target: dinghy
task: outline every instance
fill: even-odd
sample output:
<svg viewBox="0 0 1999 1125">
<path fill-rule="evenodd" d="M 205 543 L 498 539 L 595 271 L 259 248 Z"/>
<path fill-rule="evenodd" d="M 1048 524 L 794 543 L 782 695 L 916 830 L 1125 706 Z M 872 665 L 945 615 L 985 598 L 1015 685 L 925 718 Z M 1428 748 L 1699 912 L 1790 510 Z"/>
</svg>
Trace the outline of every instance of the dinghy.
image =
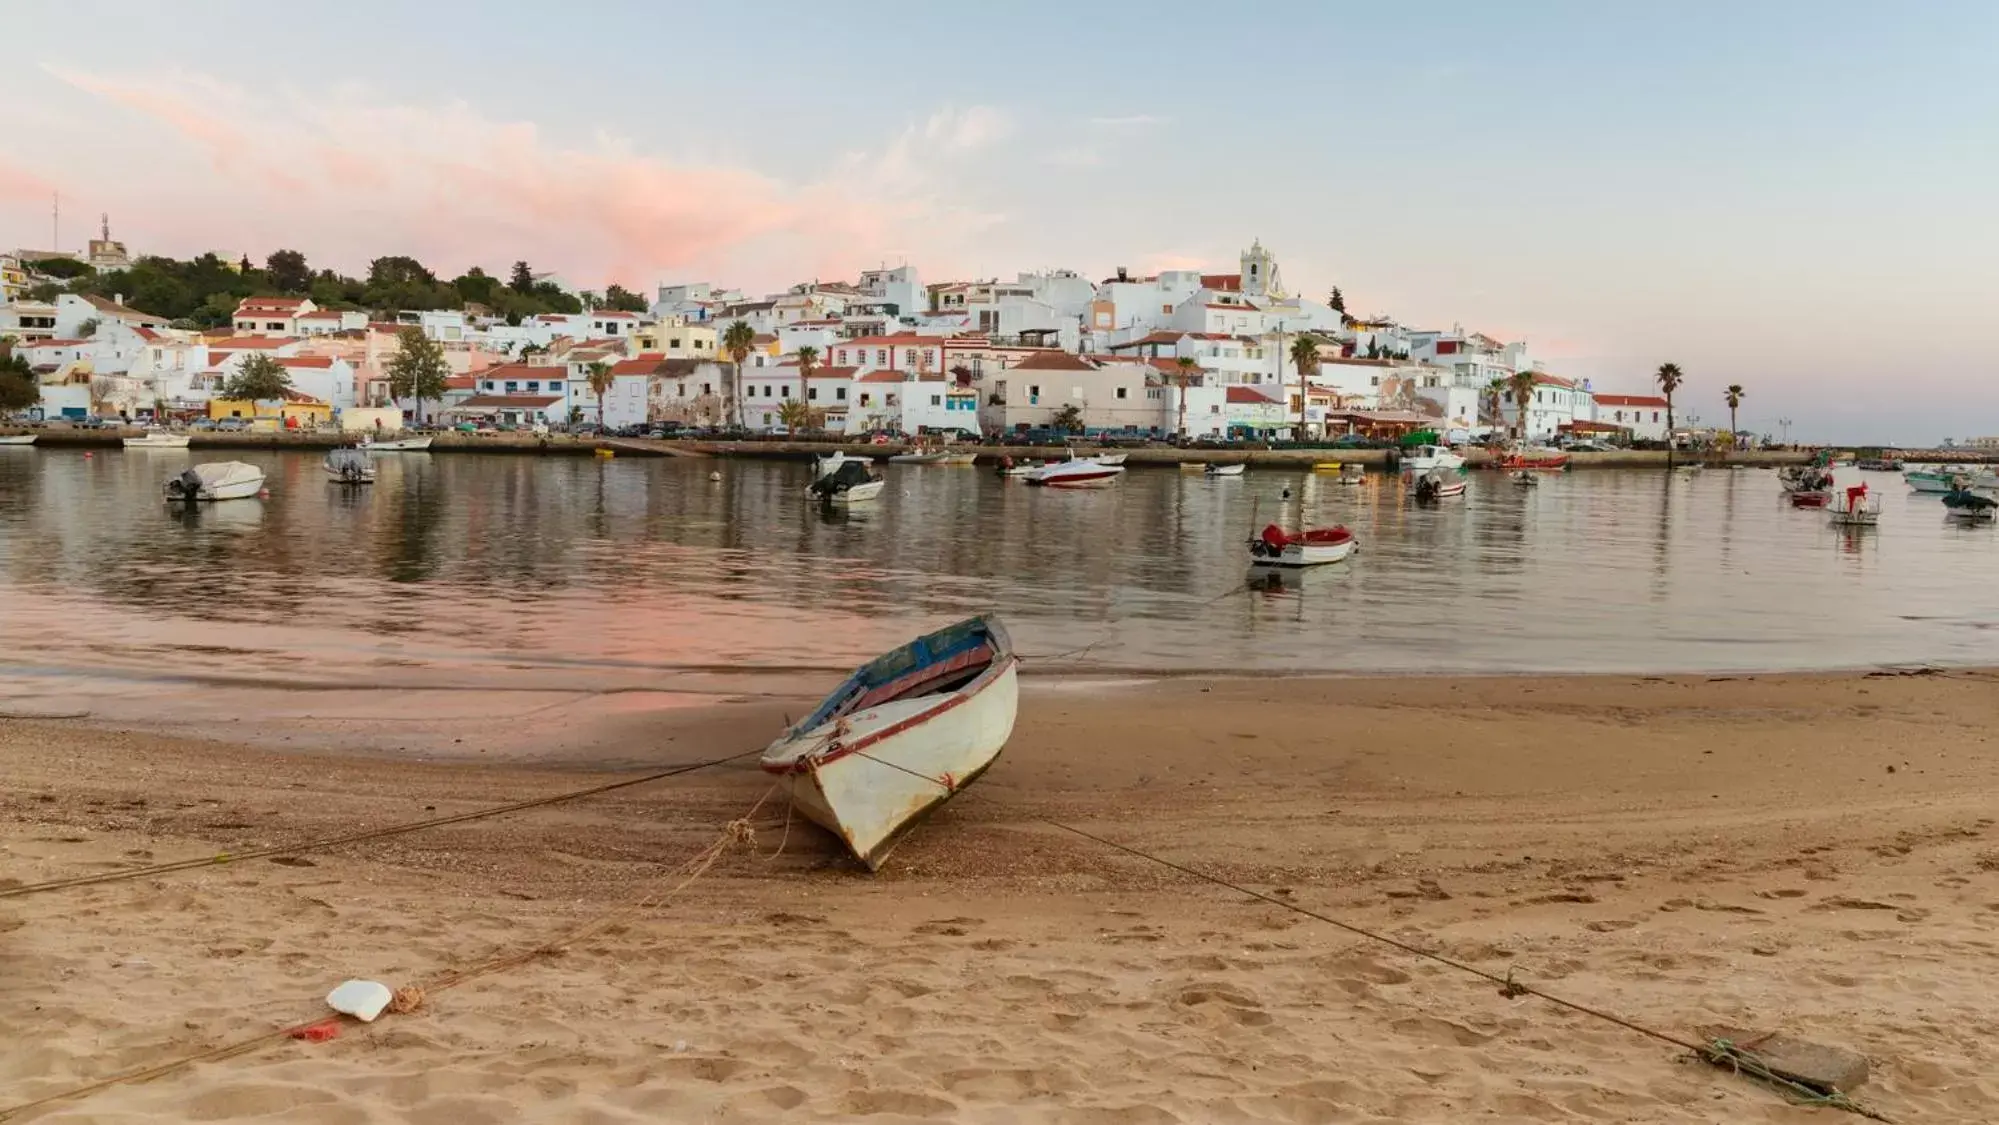
<svg viewBox="0 0 1999 1125">
<path fill-rule="evenodd" d="M 364 441 L 362 448 L 370 452 L 386 453 L 391 452 L 422 452 L 430 450 L 433 439 L 430 435 L 417 437 L 382 440 L 371 439 Z"/>
<path fill-rule="evenodd" d="M 808 489 L 808 496 L 834 506 L 845 506 L 874 499 L 885 489 L 885 478 L 871 469 L 866 459 L 841 458 L 834 469 L 817 478 Z"/>
<path fill-rule="evenodd" d="M 123 449 L 182 449 L 190 446 L 190 436 L 186 434 L 176 434 L 161 430 L 151 430 L 139 437 L 127 437 L 122 440 Z"/>
<path fill-rule="evenodd" d="M 1223 477 L 1242 476 L 1245 471 L 1245 463 L 1237 462 L 1235 463 L 1211 463 L 1206 466 L 1205 475 L 1212 477 Z"/>
<path fill-rule="evenodd" d="M 877 870 L 909 828 L 980 776 L 996 759 L 1011 733 L 1017 712 L 1017 660 L 1005 630 L 996 619 L 977 617 L 920 638 L 862 666 L 827 697 L 817 710 L 768 747 L 761 760 L 761 769 L 778 777 L 798 812 L 836 835 L 871 871 Z"/>
<path fill-rule="evenodd" d="M 1266 527 L 1259 536 L 1251 540 L 1249 546 L 1252 566 L 1305 567 L 1341 562 L 1349 556 L 1355 545 L 1354 536 L 1343 526 L 1308 529 L 1294 535 L 1273 524 Z"/>
<path fill-rule="evenodd" d="M 346 485 L 372 484 L 376 478 L 376 470 L 366 454 L 357 449 L 343 448 L 330 451 L 324 459 L 323 467 L 331 482 Z"/>
<path fill-rule="evenodd" d="M 38 435 L 34 434 L 17 434 L 15 435 L 0 435 L 0 446 L 28 446 L 34 444 Z"/>
</svg>

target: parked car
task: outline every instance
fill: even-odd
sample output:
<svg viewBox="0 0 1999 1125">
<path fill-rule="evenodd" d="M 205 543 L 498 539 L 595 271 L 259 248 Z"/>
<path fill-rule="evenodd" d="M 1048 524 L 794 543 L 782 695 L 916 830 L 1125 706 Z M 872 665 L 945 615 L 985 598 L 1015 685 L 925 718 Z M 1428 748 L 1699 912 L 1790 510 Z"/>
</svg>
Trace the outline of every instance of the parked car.
<svg viewBox="0 0 1999 1125">
<path fill-rule="evenodd" d="M 248 430 L 251 426 L 248 421 L 238 416 L 218 420 L 215 425 L 216 430 L 227 432 L 235 432 Z"/>
</svg>

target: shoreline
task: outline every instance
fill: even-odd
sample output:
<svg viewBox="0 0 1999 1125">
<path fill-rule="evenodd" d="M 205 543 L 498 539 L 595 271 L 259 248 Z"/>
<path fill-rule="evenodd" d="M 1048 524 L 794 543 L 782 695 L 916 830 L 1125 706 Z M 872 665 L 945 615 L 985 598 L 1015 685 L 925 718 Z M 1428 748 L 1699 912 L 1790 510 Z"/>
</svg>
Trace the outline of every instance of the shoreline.
<svg viewBox="0 0 1999 1125">
<path fill-rule="evenodd" d="M 1999 694 L 1981 676 L 1780 674 L 1745 677 L 1356 677 L 1309 681 L 1181 680 L 1028 693 L 1009 747 L 986 777 L 919 827 L 872 878 L 771 800 L 755 815 L 756 849 L 734 848 L 663 908 L 630 915 L 568 951 L 435 996 L 421 1011 L 97 1094 L 30 1120 L 247 1119 L 462 1122 L 554 1114 L 572 1120 L 1107 1122 L 1422 1121 L 1817 1122 L 1754 1083 L 1679 1062 L 1659 1045 L 1202 884 L 1047 827 L 1066 823 L 1679 1035 L 1713 1023 L 1778 1029 L 1867 1053 L 1875 1069 L 1859 1100 L 1901 1120 L 1979 1121 L 1999 1094 L 1982 1054 L 1999 1000 L 1982 952 L 1998 919 Z M 597 919 L 661 881 L 770 789 L 751 760 L 587 800 L 275 861 L 231 864 L 0 902 L 0 959 L 17 986 L 0 994 L 0 1037 L 36 1046 L 0 1058 L 1 1104 L 312 1018 L 330 985 L 353 975 L 398 985 L 508 954 Z M 342 752 L 323 731 L 299 726 L 289 747 L 246 743 L 219 720 L 199 739 L 71 722 L 0 721 L 0 837 L 10 880 L 31 882 L 338 835 L 578 789 L 603 782 L 601 744 L 650 770 L 761 745 L 812 684 L 710 708 L 547 713 L 535 723 L 576 743 L 574 755 L 424 762 Z"/>
</svg>

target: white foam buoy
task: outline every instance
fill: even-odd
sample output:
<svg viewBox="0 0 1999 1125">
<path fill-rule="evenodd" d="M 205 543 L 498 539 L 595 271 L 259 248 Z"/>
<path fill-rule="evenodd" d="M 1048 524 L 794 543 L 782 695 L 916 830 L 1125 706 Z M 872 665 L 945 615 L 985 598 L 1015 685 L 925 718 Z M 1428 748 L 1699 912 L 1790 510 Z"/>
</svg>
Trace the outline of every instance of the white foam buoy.
<svg viewBox="0 0 1999 1125">
<path fill-rule="evenodd" d="M 391 1002 L 394 994 L 388 987 L 378 982 L 362 980 L 346 980 L 327 995 L 327 1004 L 337 1011 L 354 1017 L 364 1022 L 373 1022 Z"/>
<path fill-rule="evenodd" d="M 719 471 L 712 471 L 709 478 L 711 482 L 720 482 L 722 477 Z"/>
</svg>

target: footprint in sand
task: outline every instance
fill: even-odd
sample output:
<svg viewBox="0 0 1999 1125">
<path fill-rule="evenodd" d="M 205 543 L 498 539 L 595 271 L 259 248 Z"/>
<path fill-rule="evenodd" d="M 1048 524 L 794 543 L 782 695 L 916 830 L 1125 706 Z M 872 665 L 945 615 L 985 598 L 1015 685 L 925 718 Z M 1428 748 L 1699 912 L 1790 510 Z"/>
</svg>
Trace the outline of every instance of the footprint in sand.
<svg viewBox="0 0 1999 1125">
<path fill-rule="evenodd" d="M 949 1119 L 957 1114 L 959 1106 L 953 1101 L 916 1092 L 890 1089 L 886 1090 L 862 1090 L 849 1092 L 842 1100 L 841 1111 L 847 1115 L 861 1116 L 889 1114 L 911 1117 Z"/>
<path fill-rule="evenodd" d="M 912 928 L 912 933 L 939 936 L 967 936 L 969 928 L 984 924 L 982 919 L 963 917 L 955 917 L 922 923 Z"/>
</svg>

